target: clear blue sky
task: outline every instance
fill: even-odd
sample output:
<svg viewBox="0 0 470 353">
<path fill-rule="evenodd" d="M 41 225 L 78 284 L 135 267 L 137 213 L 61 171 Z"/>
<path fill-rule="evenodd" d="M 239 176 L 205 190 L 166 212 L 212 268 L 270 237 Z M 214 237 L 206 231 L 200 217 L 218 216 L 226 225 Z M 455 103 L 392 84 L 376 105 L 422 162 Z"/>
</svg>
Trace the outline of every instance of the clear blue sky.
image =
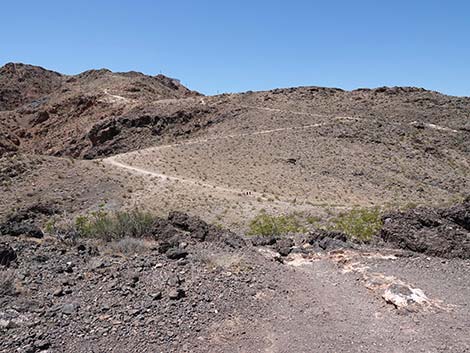
<svg viewBox="0 0 470 353">
<path fill-rule="evenodd" d="M 28 0 L 2 1 L 0 9 L 0 66 L 9 61 L 35 64 L 71 75 L 92 68 L 108 68 L 114 71 L 139 71 L 149 74 L 163 73 L 180 79 L 189 87 L 207 94 L 307 85 L 329 86 L 349 89 L 387 85 L 419 86 L 450 94 L 470 96 L 470 1 L 435 0 L 419 1 L 407 0 L 377 1 L 346 0 L 342 1 L 286 0 L 189 1 L 185 0 L 152 1 L 148 0 L 121 1 L 117 0 Z"/>
</svg>

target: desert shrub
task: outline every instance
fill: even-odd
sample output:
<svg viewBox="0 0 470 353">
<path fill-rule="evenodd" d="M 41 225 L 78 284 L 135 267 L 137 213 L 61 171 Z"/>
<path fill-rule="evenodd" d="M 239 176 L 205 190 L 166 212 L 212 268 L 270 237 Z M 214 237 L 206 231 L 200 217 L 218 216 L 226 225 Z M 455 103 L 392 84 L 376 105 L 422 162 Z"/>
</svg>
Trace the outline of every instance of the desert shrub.
<svg viewBox="0 0 470 353">
<path fill-rule="evenodd" d="M 45 231 L 62 239 L 74 239 L 79 237 L 98 238 L 108 241 L 125 238 L 141 238 L 150 235 L 155 220 L 155 216 L 149 213 L 139 210 L 108 212 L 101 209 L 98 211 L 92 212 L 88 214 L 79 216 L 74 219 L 65 218 L 61 219 L 52 219 L 45 225 Z"/>
<path fill-rule="evenodd" d="M 321 218 L 317 216 L 308 216 L 306 219 L 307 223 L 309 223 L 311 225 L 316 225 L 320 223 L 321 222 Z"/>
<path fill-rule="evenodd" d="M 69 218 L 65 215 L 55 215 L 51 217 L 45 225 L 44 230 L 47 233 L 53 235 L 61 240 L 68 241 L 73 241 L 79 236 L 76 229 L 74 220 L 71 218 Z"/>
<path fill-rule="evenodd" d="M 109 213 L 101 210 L 87 215 L 77 217 L 75 221 L 75 227 L 79 236 L 85 237 L 100 238 L 108 241 L 114 239 L 119 239 L 127 237 L 136 238 L 147 236 L 150 234 L 155 217 L 149 213 L 138 210 L 124 211 L 120 211 Z"/>
<path fill-rule="evenodd" d="M 350 237 L 365 241 L 369 240 L 382 228 L 381 213 L 379 208 L 356 208 L 344 213 L 343 213 L 331 219 L 327 228 L 333 230 L 340 231 L 350 236 Z"/>
<path fill-rule="evenodd" d="M 251 220 L 249 224 L 249 230 L 247 235 L 254 236 L 277 236 L 289 233 L 300 233 L 305 231 L 304 227 L 302 227 L 299 221 L 295 215 L 280 215 L 278 216 L 270 215 L 265 212 L 261 212 L 261 213 Z"/>
</svg>

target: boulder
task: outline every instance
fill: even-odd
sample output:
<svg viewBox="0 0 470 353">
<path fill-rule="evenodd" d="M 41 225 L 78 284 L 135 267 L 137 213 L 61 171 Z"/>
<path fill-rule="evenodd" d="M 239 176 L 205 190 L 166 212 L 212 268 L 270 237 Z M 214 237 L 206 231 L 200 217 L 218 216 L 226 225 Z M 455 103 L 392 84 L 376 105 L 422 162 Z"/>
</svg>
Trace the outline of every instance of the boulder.
<svg viewBox="0 0 470 353">
<path fill-rule="evenodd" d="M 16 253 L 13 248 L 6 243 L 0 243 L 0 265 L 2 265 L 8 267 L 12 261 L 14 261 L 17 257 Z"/>
<path fill-rule="evenodd" d="M 309 234 L 306 239 L 308 243 L 317 247 L 323 250 L 332 250 L 340 248 L 348 248 L 352 247 L 352 243 L 349 240 L 346 234 L 338 231 L 329 231 L 321 229 L 316 229 Z"/>
<path fill-rule="evenodd" d="M 286 256 L 290 253 L 293 246 L 294 246 L 294 242 L 293 239 L 289 238 L 285 238 L 278 240 L 275 245 L 275 250 L 282 256 Z"/>
<path fill-rule="evenodd" d="M 437 257 L 470 259 L 470 228 L 469 224 L 470 218 L 470 203 L 468 199 L 462 203 L 449 208 L 441 209 L 425 207 L 404 211 L 394 212 L 384 215 L 383 220 L 384 225 L 380 234 L 381 238 L 386 242 L 395 247 Z"/>
</svg>

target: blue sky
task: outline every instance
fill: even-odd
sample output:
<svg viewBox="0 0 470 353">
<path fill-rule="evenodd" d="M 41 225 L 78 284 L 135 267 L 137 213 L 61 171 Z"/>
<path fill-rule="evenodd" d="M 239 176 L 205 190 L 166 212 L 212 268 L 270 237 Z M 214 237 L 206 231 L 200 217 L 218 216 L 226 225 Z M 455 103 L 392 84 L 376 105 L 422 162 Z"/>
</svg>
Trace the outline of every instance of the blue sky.
<svg viewBox="0 0 470 353">
<path fill-rule="evenodd" d="M 161 73 L 181 79 L 188 87 L 208 94 L 308 85 L 328 86 L 349 89 L 387 85 L 419 86 L 453 95 L 470 96 L 470 1 L 401 1 L 364 1 L 358 0 L 332 1 L 297 0 L 179 1 L 138 0 L 130 1 L 17 0 L 2 2 L 0 10 L 0 65 L 10 61 L 30 63 L 72 75 L 91 68 L 108 68 L 114 71 L 140 71 L 150 75 Z"/>
</svg>

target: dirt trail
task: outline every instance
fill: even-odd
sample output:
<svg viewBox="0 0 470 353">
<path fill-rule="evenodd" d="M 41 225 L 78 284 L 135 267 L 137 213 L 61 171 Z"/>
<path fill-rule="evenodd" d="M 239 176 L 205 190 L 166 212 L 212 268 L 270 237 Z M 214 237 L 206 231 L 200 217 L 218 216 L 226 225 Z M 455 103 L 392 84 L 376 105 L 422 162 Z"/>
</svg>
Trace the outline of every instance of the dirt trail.
<svg viewBox="0 0 470 353">
<path fill-rule="evenodd" d="M 212 184 L 206 183 L 202 181 L 188 178 L 183 178 L 164 174 L 129 165 L 118 160 L 114 157 L 110 157 L 103 160 L 104 163 L 122 169 L 135 173 L 152 177 L 161 178 L 159 179 L 165 180 L 179 182 L 195 186 L 204 187 L 216 192 L 225 194 L 240 195 L 251 198 L 266 201 L 269 199 L 271 204 L 288 206 L 292 205 L 292 202 L 267 193 L 261 193 L 253 191 L 224 187 Z M 340 209 L 346 208 L 349 206 L 343 205 L 335 205 L 335 208 Z M 311 206 L 324 206 L 320 203 L 316 204 L 310 203 Z M 304 202 L 304 200 L 297 198 L 296 202 Z M 273 198 L 277 197 L 277 199 Z"/>
<path fill-rule="evenodd" d="M 361 119 L 357 118 L 347 117 L 334 117 L 332 121 L 323 123 L 318 123 L 307 125 L 291 127 L 273 129 L 263 130 L 253 132 L 237 134 L 231 134 L 211 137 L 200 139 L 196 139 L 183 142 L 141 149 L 137 151 L 128 152 L 120 154 L 117 154 L 111 157 L 106 158 L 105 160 L 132 155 L 135 155 L 144 152 L 157 151 L 164 148 L 170 148 L 204 143 L 212 141 L 219 140 L 238 138 L 254 136 L 274 133 L 279 132 L 291 131 L 298 130 L 303 130 L 325 126 L 334 124 L 334 123 L 339 121 L 350 122 L 360 121 Z"/>
<path fill-rule="evenodd" d="M 108 97 L 110 102 L 113 103 L 127 103 L 131 101 L 131 99 L 122 96 L 111 94 L 108 91 L 108 89 L 104 89 L 104 94 Z"/>
<path fill-rule="evenodd" d="M 125 162 L 125 159 L 130 156 L 136 156 L 143 152 L 156 152 L 161 149 L 205 143 L 210 141 L 245 137 L 261 135 L 287 131 L 300 130 L 304 130 L 329 125 L 335 122 L 353 122 L 359 120 L 351 117 L 334 117 L 332 122 L 320 123 L 295 127 L 290 127 L 257 131 L 249 133 L 238 134 L 218 136 L 202 139 L 198 139 L 177 143 L 143 149 L 136 151 L 120 154 L 103 159 L 104 163 L 136 173 L 155 177 L 166 180 L 182 182 L 188 184 L 202 186 L 217 191 L 239 195 L 243 194 L 251 197 L 264 199 L 269 198 L 275 198 L 274 195 L 247 190 L 232 188 L 206 183 L 201 180 L 186 178 L 164 174 L 157 171 L 151 171 L 143 168 L 135 167 L 130 164 Z M 277 200 L 272 203 L 285 204 L 289 204 L 292 202 L 285 200 Z M 302 202 L 302 199 L 296 200 Z M 347 207 L 341 205 L 339 207 Z"/>
<path fill-rule="evenodd" d="M 276 288 L 266 288 L 259 291 L 256 295 L 258 302 L 248 318 L 238 317 L 226 321 L 213 330 L 212 342 L 216 348 L 211 352 L 270 352 L 274 353 L 303 352 L 394 352 L 398 353 L 413 352 L 467 352 L 470 347 L 470 336 L 463 334 L 463 330 L 468 330 L 469 320 L 468 298 L 470 294 L 468 287 L 457 297 L 445 297 L 446 309 L 434 308 L 419 308 L 414 311 L 399 311 L 367 287 L 358 273 L 345 271 L 342 266 L 327 256 L 306 263 L 298 267 L 280 265 L 278 269 L 278 282 Z M 442 276 L 431 276 L 434 271 L 445 271 L 444 267 L 450 267 L 432 259 L 432 268 L 421 268 L 423 277 L 427 279 L 427 283 L 418 283 L 433 294 L 438 292 L 432 287 L 443 288 L 458 284 L 461 280 L 469 277 L 468 271 L 459 269 L 461 263 L 452 264 L 454 274 L 446 278 Z M 410 259 L 379 257 L 359 260 L 361 265 L 373 267 L 380 266 L 396 270 L 404 281 L 416 280 L 409 266 Z M 418 258 L 416 265 L 430 260 Z"/>
<path fill-rule="evenodd" d="M 312 116 L 316 117 L 325 118 L 331 117 L 329 115 L 313 113 L 303 112 L 297 111 L 285 110 L 274 108 L 264 107 L 245 105 L 240 105 L 240 107 L 251 109 L 266 110 L 264 111 L 284 113 L 298 115 Z M 431 129 L 436 130 L 443 132 L 460 133 L 460 131 L 446 127 L 430 123 L 423 123 L 423 126 Z M 380 123 L 381 121 L 377 119 L 353 117 L 345 116 L 343 117 L 337 117 L 334 119 L 339 120 L 368 121 L 376 123 Z M 397 126 L 402 126 L 402 124 L 390 121 L 386 122 Z M 408 124 L 414 126 L 420 124 L 416 120 Z"/>
<path fill-rule="evenodd" d="M 212 141 L 233 139 L 271 134 L 280 133 L 288 131 L 299 131 L 318 128 L 339 123 L 355 123 L 365 120 L 361 118 L 342 116 L 333 117 L 325 115 L 310 113 L 255 106 L 245 105 L 241 107 L 252 109 L 258 109 L 273 112 L 280 112 L 290 114 L 298 114 L 326 118 L 331 118 L 326 122 L 316 123 L 307 125 L 286 127 L 235 134 L 229 134 L 204 138 L 197 138 L 192 140 L 148 148 L 116 155 L 103 160 L 104 163 L 118 168 L 127 170 L 133 173 L 155 177 L 165 180 L 180 182 L 193 186 L 196 185 L 212 190 L 218 193 L 236 195 L 245 195 L 252 198 L 266 200 L 267 198 L 272 199 L 278 199 L 273 203 L 284 205 L 291 204 L 292 200 L 279 198 L 267 193 L 261 193 L 243 189 L 218 185 L 205 182 L 197 178 L 190 178 L 165 174 L 157 170 L 152 170 L 132 165 L 132 157 L 138 157 L 142 154 L 149 153 L 155 153 L 163 149 L 200 144 L 204 144 Z M 449 132 L 454 133 L 458 131 L 431 124 L 424 124 L 424 126 L 443 132 Z M 295 200 L 304 203 L 308 200 L 303 200 L 299 198 Z M 339 208 L 346 208 L 347 206 L 339 204 Z M 320 204 L 311 206 L 322 206 L 321 202 Z M 169 102 L 173 100 L 166 100 L 164 102 Z"/>
</svg>

